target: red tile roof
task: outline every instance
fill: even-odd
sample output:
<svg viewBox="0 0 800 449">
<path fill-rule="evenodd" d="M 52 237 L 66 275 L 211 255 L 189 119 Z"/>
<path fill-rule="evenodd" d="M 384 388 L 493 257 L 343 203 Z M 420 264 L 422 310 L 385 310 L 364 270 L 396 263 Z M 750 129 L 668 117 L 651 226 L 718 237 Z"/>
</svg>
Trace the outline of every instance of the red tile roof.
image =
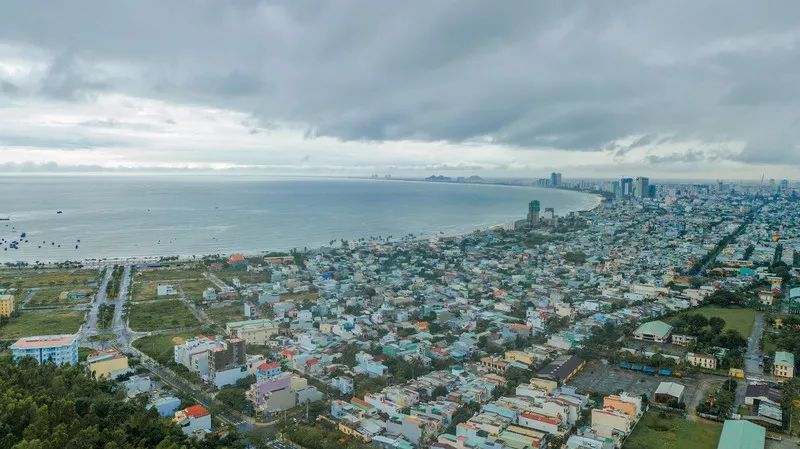
<svg viewBox="0 0 800 449">
<path fill-rule="evenodd" d="M 206 408 L 201 405 L 197 404 L 186 408 L 185 411 L 188 416 L 193 418 L 197 418 L 205 416 L 211 414 Z"/>
</svg>

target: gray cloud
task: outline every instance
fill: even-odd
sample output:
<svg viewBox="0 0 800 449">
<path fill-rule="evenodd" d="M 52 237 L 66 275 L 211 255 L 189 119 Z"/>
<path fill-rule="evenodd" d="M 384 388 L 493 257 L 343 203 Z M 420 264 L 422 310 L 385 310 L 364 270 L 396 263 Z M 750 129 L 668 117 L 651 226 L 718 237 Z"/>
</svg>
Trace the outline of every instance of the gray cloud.
<svg viewBox="0 0 800 449">
<path fill-rule="evenodd" d="M 174 2 L 148 1 L 120 4 L 98 1 L 54 2 L 47 7 L 19 2 L 5 5 L 0 21 L 0 42 L 38 46 L 55 55 L 41 86 L 40 95 L 68 101 L 90 101 L 93 92 L 108 91 L 239 110 L 254 115 L 251 133 L 278 121 L 307 125 L 309 135 L 327 135 L 349 140 L 440 140 L 459 142 L 485 138 L 517 148 L 542 147 L 586 151 L 612 151 L 616 158 L 625 158 L 632 150 L 673 141 L 742 142 L 746 148 L 737 160 L 756 163 L 799 162 L 795 143 L 800 137 L 800 90 L 795 83 L 800 66 L 800 5 L 784 0 L 765 5 L 750 2 L 624 1 L 612 5 L 596 2 L 373 2 Z M 687 152 L 649 155 L 649 163 L 700 162 L 712 157 L 695 148 Z M 89 69 L 105 64 L 117 67 L 111 74 Z M 627 146 L 615 142 L 630 136 L 642 136 Z"/>
</svg>

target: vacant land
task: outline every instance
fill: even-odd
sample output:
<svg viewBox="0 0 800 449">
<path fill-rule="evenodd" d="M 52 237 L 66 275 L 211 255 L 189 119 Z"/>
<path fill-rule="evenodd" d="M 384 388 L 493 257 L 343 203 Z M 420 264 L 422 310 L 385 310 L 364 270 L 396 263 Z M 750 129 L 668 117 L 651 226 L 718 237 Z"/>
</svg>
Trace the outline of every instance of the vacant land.
<svg viewBox="0 0 800 449">
<path fill-rule="evenodd" d="M 195 301 L 201 300 L 203 291 L 210 287 L 214 287 L 214 285 L 209 281 L 205 279 L 200 279 L 196 280 L 185 280 L 180 282 L 176 287 L 185 294 L 188 299 Z"/>
<path fill-rule="evenodd" d="M 649 412 L 640 421 L 631 435 L 625 443 L 622 449 L 670 449 L 679 447 L 683 449 L 716 449 L 722 429 L 722 424 L 708 421 L 700 420 L 691 421 L 686 419 L 675 417 L 665 417 L 653 412 Z"/>
<path fill-rule="evenodd" d="M 308 301 L 315 301 L 318 299 L 319 295 L 317 291 L 311 291 L 307 292 L 299 293 L 281 294 L 279 298 L 283 301 L 303 302 Z"/>
<path fill-rule="evenodd" d="M 93 295 L 90 295 L 82 298 L 74 299 L 70 299 L 66 298 L 62 299 L 59 297 L 61 293 L 84 288 L 84 286 L 61 286 L 57 287 L 38 288 L 33 291 L 33 295 L 25 307 L 46 307 L 67 306 L 87 303 L 91 299 Z"/>
<path fill-rule="evenodd" d="M 134 277 L 134 281 L 143 282 L 149 281 L 154 282 L 176 281 L 190 279 L 202 279 L 204 271 L 203 269 L 156 269 L 154 270 L 147 270 L 137 272 Z"/>
<path fill-rule="evenodd" d="M 141 338 L 133 342 L 133 346 L 160 363 L 167 364 L 173 361 L 174 353 L 174 345 L 182 343 L 187 339 L 203 333 L 202 329 L 198 327 L 197 331 L 188 332 L 165 335 L 154 335 Z"/>
<path fill-rule="evenodd" d="M 243 304 L 240 300 L 232 303 L 209 308 L 205 309 L 206 315 L 213 321 L 220 326 L 224 326 L 226 322 L 245 320 Z"/>
<path fill-rule="evenodd" d="M 133 284 L 133 301 L 150 301 L 158 299 L 163 299 L 176 298 L 178 295 L 166 296 L 157 296 L 157 288 L 159 284 L 173 285 L 177 290 L 177 285 L 174 283 L 151 281 L 146 281 L 142 282 L 137 282 Z"/>
<path fill-rule="evenodd" d="M 138 303 L 134 303 L 131 307 L 129 314 L 129 326 L 135 331 L 142 331 L 146 332 L 158 330 L 179 328 L 195 326 L 199 324 L 194 316 L 187 306 L 182 302 L 178 300 L 166 300 L 162 301 L 154 301 Z"/>
<path fill-rule="evenodd" d="M 738 331 L 745 338 L 749 337 L 752 332 L 756 313 L 753 309 L 735 308 L 725 308 L 713 306 L 707 306 L 689 310 L 683 313 L 692 314 L 697 313 L 702 315 L 707 318 L 716 317 L 722 318 L 726 323 L 724 330 L 733 329 Z"/>
<path fill-rule="evenodd" d="M 0 286 L 25 288 L 42 287 L 48 287 L 64 285 L 71 286 L 86 286 L 88 281 L 97 281 L 101 274 L 96 270 L 85 270 L 81 269 L 69 270 L 33 270 L 29 269 L 24 271 L 12 270 L 0 270 Z"/>
<path fill-rule="evenodd" d="M 18 339 L 18 338 L 37 335 L 60 334 L 69 334 L 77 332 L 84 320 L 85 313 L 81 311 L 49 311 L 45 312 L 26 312 L 16 318 L 11 319 L 9 322 L 0 328 L 0 340 Z"/>
</svg>

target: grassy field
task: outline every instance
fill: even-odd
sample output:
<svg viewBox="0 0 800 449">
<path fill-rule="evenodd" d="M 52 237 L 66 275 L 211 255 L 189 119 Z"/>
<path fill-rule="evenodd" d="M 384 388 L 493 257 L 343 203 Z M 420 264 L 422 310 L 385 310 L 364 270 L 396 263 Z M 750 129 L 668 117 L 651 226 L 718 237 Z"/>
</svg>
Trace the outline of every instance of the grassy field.
<svg viewBox="0 0 800 449">
<path fill-rule="evenodd" d="M 217 307 L 210 307 L 204 310 L 208 317 L 213 321 L 221 326 L 224 326 L 226 322 L 235 321 L 245 320 L 242 301 L 237 301 L 232 303 Z"/>
<path fill-rule="evenodd" d="M 85 313 L 81 311 L 48 311 L 46 312 L 27 312 L 12 320 L 0 328 L 0 340 L 7 340 L 36 335 L 61 334 L 67 334 L 77 332 L 84 320 Z"/>
<path fill-rule="evenodd" d="M 181 291 L 185 294 L 187 298 L 194 301 L 198 301 L 202 299 L 202 294 L 204 290 L 210 287 L 214 287 L 214 285 L 209 281 L 205 279 L 199 279 L 197 280 L 187 280 L 181 281 L 178 285 Z"/>
<path fill-rule="evenodd" d="M 133 301 L 150 301 L 158 299 L 164 299 L 177 298 L 177 295 L 171 296 L 163 296 L 159 297 L 157 294 L 157 288 L 159 284 L 165 284 L 165 282 L 149 281 L 142 282 L 136 282 L 133 286 Z M 173 282 L 172 285 L 177 287 Z"/>
<path fill-rule="evenodd" d="M 707 306 L 683 312 L 693 314 L 698 313 L 708 318 L 716 316 L 725 320 L 726 325 L 724 330 L 733 329 L 737 330 L 745 338 L 749 337 L 752 332 L 756 313 L 753 309 L 733 308 L 725 308 L 713 306 Z"/>
<path fill-rule="evenodd" d="M 132 304 L 129 314 L 129 323 L 132 330 L 139 331 L 151 331 L 195 326 L 199 324 L 189 308 L 182 302 L 177 300 L 167 300 L 163 301 L 156 301 L 137 303 Z"/>
<path fill-rule="evenodd" d="M 190 279 L 202 279 L 204 271 L 203 269 L 160 269 L 156 270 L 138 271 L 134 276 L 134 281 L 144 282 L 148 281 L 155 282 L 174 281 Z"/>
<path fill-rule="evenodd" d="M 185 340 L 204 333 L 202 329 L 198 328 L 197 332 L 189 332 L 166 335 L 154 335 L 141 338 L 134 341 L 133 346 L 146 354 L 160 363 L 166 364 L 173 360 L 174 348 L 175 345 L 181 343 Z"/>
<path fill-rule="evenodd" d="M 68 306 L 72 305 L 88 303 L 92 296 L 88 296 L 83 298 L 73 300 L 69 299 L 60 299 L 59 296 L 61 292 L 75 290 L 83 286 L 61 286 L 57 287 L 38 288 L 27 304 L 28 307 Z M 25 298 L 24 294 L 21 298 Z"/>
<path fill-rule="evenodd" d="M 687 449 L 716 449 L 722 429 L 722 424 L 708 421 L 690 421 L 686 419 L 671 417 L 662 418 L 656 412 L 649 412 L 641 420 L 623 446 L 623 449 L 672 449 L 676 448 Z"/>
<path fill-rule="evenodd" d="M 98 334 L 90 337 L 89 338 L 90 341 L 97 342 L 102 342 L 114 340 L 117 336 L 113 334 Z"/>
<path fill-rule="evenodd" d="M 21 288 L 42 287 L 47 287 L 64 285 L 75 286 L 85 286 L 87 281 L 94 280 L 99 280 L 99 272 L 96 270 L 28 270 L 24 271 L 12 270 L 0 270 L 0 286 L 17 286 Z"/>
</svg>

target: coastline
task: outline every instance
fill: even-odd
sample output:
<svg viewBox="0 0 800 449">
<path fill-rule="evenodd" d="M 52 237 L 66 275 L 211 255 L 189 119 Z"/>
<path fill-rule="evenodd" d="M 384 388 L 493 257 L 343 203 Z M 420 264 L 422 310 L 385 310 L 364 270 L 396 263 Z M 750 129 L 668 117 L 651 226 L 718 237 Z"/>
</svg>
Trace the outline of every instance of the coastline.
<svg viewBox="0 0 800 449">
<path fill-rule="evenodd" d="M 257 256 L 272 252 L 289 252 L 292 250 L 247 249 L 232 249 L 217 252 L 211 251 L 194 254 L 178 254 L 166 252 L 158 255 L 136 255 L 132 254 L 115 256 L 49 260 L 40 258 L 36 260 L 27 260 L 23 258 L 13 261 L 0 262 L 6 268 L 12 268 L 21 262 L 29 266 L 37 266 L 45 268 L 50 268 L 69 263 L 90 267 L 104 266 L 115 264 L 145 264 L 158 262 L 165 258 L 177 258 L 178 261 L 189 262 L 215 255 L 239 253 L 248 256 Z M 451 238 L 463 236 L 478 232 L 487 232 L 493 229 L 501 228 L 508 229 L 512 227 L 515 220 L 524 218 L 524 214 L 520 213 L 518 217 L 510 221 L 478 226 L 458 231 L 446 232 L 433 229 L 414 233 L 414 237 L 409 239 L 395 238 L 377 240 L 377 235 L 370 235 L 359 237 L 339 237 L 333 240 L 363 240 L 387 243 L 410 242 L 439 238 Z M 397 178 L 389 179 L 359 178 L 344 178 L 344 179 L 368 181 L 391 181 L 436 184 L 448 184 L 471 185 L 483 187 L 490 186 L 523 188 L 533 190 L 552 190 L 530 185 L 495 182 L 470 183 L 464 182 L 432 182 L 421 179 L 409 179 Z M 582 205 L 575 209 L 570 211 L 579 213 L 593 211 L 602 205 L 602 196 L 595 193 L 568 189 L 557 189 L 591 196 L 594 206 Z M 332 247 L 324 244 L 304 248 L 302 252 L 313 253 L 327 250 Z M 292 248 L 296 250 L 300 246 Z"/>
</svg>

